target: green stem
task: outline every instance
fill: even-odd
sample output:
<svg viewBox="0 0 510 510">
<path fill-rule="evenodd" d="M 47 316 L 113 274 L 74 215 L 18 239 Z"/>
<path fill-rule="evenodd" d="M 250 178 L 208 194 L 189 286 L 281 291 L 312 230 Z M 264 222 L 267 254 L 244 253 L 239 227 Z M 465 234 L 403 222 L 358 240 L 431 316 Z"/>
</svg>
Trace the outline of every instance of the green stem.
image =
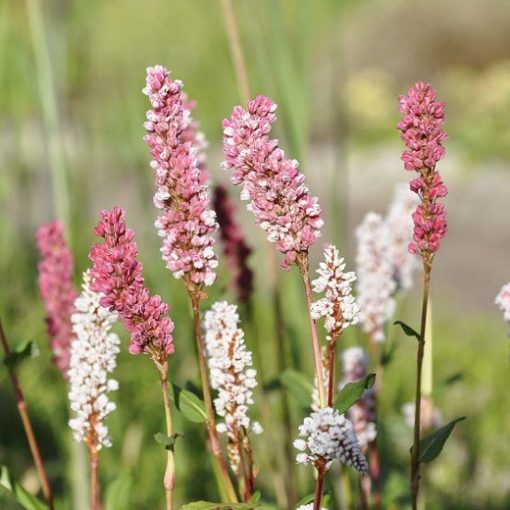
<svg viewBox="0 0 510 510">
<path fill-rule="evenodd" d="M 164 486 L 166 494 L 166 510 L 173 510 L 173 492 L 175 485 L 175 460 L 173 448 L 167 448 L 167 463 L 164 478 Z M 168 363 L 166 359 L 163 364 L 158 367 L 160 375 L 160 383 L 163 397 L 166 425 L 166 433 L 168 437 L 171 437 L 173 433 L 171 410 L 168 392 Z"/>
<path fill-rule="evenodd" d="M 311 317 L 311 306 L 313 302 L 313 294 L 309 274 L 307 253 L 299 253 L 296 262 L 300 271 L 305 290 L 307 305 L 307 313 L 310 325 L 312 347 L 314 356 L 318 390 L 319 394 L 320 407 L 323 408 L 326 406 L 327 402 L 323 376 L 322 363 L 320 348 L 315 320 Z"/>
<path fill-rule="evenodd" d="M 417 374 L 416 383 L 415 406 L 414 438 L 411 461 L 411 467 L 410 484 L 412 504 L 413 510 L 417 510 L 419 490 L 420 472 L 420 433 L 421 411 L 421 394 L 422 372 L 425 343 L 425 339 L 430 282 L 431 268 L 430 264 L 424 263 L 424 274 L 423 297 L 421 319 L 421 325 L 417 359 Z"/>
</svg>

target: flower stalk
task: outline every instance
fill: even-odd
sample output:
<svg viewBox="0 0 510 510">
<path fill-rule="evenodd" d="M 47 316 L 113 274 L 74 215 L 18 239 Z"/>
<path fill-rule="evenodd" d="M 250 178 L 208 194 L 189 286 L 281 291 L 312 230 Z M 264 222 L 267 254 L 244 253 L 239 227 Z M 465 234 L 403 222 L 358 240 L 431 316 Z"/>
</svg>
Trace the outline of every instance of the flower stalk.
<svg viewBox="0 0 510 510">
<path fill-rule="evenodd" d="M 207 417 L 207 430 L 209 438 L 210 447 L 222 481 L 224 491 L 231 503 L 238 502 L 238 498 L 230 477 L 228 472 L 228 468 L 222 452 L 221 445 L 217 429 L 215 415 L 211 393 L 211 389 L 209 381 L 205 351 L 202 335 L 199 302 L 200 304 L 200 292 L 189 292 L 192 307 L 192 311 L 194 331 L 202 388 Z"/>
<path fill-rule="evenodd" d="M 53 496 L 52 491 L 43 461 L 39 446 L 36 438 L 28 412 L 27 405 L 17 376 L 13 368 L 9 366 L 9 374 L 17 406 L 22 422 L 23 427 L 26 435 L 44 496 L 48 504 L 49 510 L 54 510 Z M 1 319 L 0 320 L 0 340 L 5 356 L 10 355 L 10 348 L 3 327 Z"/>
</svg>

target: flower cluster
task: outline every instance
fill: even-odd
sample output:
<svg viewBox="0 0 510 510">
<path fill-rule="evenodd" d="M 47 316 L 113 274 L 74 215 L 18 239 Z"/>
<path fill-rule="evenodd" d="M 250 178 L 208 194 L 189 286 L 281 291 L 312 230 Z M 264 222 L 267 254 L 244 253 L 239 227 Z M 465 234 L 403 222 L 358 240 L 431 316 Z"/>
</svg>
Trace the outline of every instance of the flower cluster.
<svg viewBox="0 0 510 510">
<path fill-rule="evenodd" d="M 394 197 L 387 214 L 386 219 L 390 236 L 389 253 L 389 258 L 393 266 L 393 276 L 397 284 L 397 288 L 405 291 L 411 289 L 413 282 L 413 274 L 418 265 L 417 258 L 409 253 L 408 246 L 412 242 L 413 232 L 413 223 L 412 214 L 418 205 L 419 201 L 418 197 L 409 190 L 408 186 L 400 184 L 395 190 Z"/>
<path fill-rule="evenodd" d="M 69 397 L 71 409 L 76 415 L 68 422 L 77 441 L 84 441 L 90 450 L 97 451 L 103 446 L 107 447 L 111 446 L 107 428 L 104 423 L 105 418 L 116 408 L 115 404 L 109 401 L 108 393 L 117 389 L 118 385 L 116 380 L 107 377 L 116 368 L 116 356 L 119 351 L 120 340 L 116 334 L 109 332 L 111 326 L 117 319 L 117 314 L 112 313 L 100 305 L 100 295 L 90 289 L 90 272 L 86 271 L 83 276 L 82 294 L 75 301 L 76 312 L 72 315 L 73 331 L 75 335 L 71 343 L 71 353 L 70 368 L 68 373 L 70 385 Z"/>
<path fill-rule="evenodd" d="M 390 244 L 390 235 L 388 227 L 380 216 L 375 213 L 368 213 L 356 231 L 357 243 L 357 249 L 358 303 L 360 307 L 360 322 L 363 330 L 376 342 L 381 342 L 385 340 L 384 326 L 387 320 L 394 314 L 395 302 L 392 296 L 396 288 L 393 276 L 393 267 L 389 256 Z"/>
<path fill-rule="evenodd" d="M 364 391 L 361 399 L 348 410 L 347 416 L 353 424 L 354 431 L 359 441 L 361 448 L 365 449 L 369 443 L 375 440 L 377 433 L 376 425 L 375 390 L 373 387 Z M 343 371 L 343 379 L 340 386 L 342 387 L 346 384 L 358 381 L 364 378 L 368 375 L 368 356 L 362 348 L 358 347 L 352 347 L 347 349 L 342 353 Z"/>
<path fill-rule="evenodd" d="M 409 246 L 410 251 L 423 256 L 427 264 L 431 264 L 434 253 L 439 249 L 441 240 L 447 235 L 446 212 L 443 204 L 438 204 L 436 200 L 447 195 L 447 189 L 435 167 L 438 161 L 444 157 L 445 151 L 442 142 L 448 137 L 443 130 L 445 106 L 443 102 L 436 102 L 436 93 L 429 84 L 417 83 L 414 87 L 410 88 L 407 95 L 399 97 L 400 111 L 403 115 L 403 119 L 397 126 L 407 149 L 403 152 L 402 159 L 406 170 L 419 172 L 419 176 L 410 182 L 410 189 L 419 195 L 421 202 L 413 214 L 414 226 L 413 242 Z"/>
<path fill-rule="evenodd" d="M 308 504 L 299 506 L 296 510 L 313 510 L 314 504 L 315 503 L 310 503 Z M 321 510 L 327 510 L 327 508 L 323 507 L 321 507 Z"/>
<path fill-rule="evenodd" d="M 167 264 L 167 268 L 178 278 L 185 278 L 189 284 L 197 286 L 210 285 L 214 282 L 216 275 L 215 270 L 218 264 L 214 248 L 214 239 L 211 235 L 218 229 L 214 211 L 210 209 L 210 201 L 208 187 L 208 178 L 203 168 L 203 158 L 201 152 L 203 141 L 196 131 L 197 126 L 190 115 L 193 107 L 182 90 L 182 82 L 170 79 L 168 70 L 160 65 L 147 68 L 146 87 L 142 90 L 149 98 L 152 107 L 147 113 L 147 120 L 144 125 L 148 133 L 144 139 L 150 148 L 153 159 L 151 165 L 154 171 L 157 190 L 154 196 L 154 205 L 163 211 L 156 221 L 159 235 L 163 238 L 162 255 Z"/>
<path fill-rule="evenodd" d="M 231 447 L 229 451 L 229 457 L 232 467 L 236 472 L 240 462 L 238 445 L 242 442 L 245 431 L 251 430 L 258 435 L 263 430 L 258 422 L 252 423 L 248 415 L 249 406 L 253 404 L 253 390 L 256 386 L 256 370 L 252 369 L 252 353 L 247 350 L 242 329 L 238 328 L 239 319 L 236 306 L 223 301 L 213 304 L 212 309 L 206 312 L 204 321 L 205 335 L 205 344 L 212 388 L 218 391 L 218 396 L 214 401 L 215 408 L 218 415 L 224 418 L 224 423 L 217 424 L 218 431 L 227 433 Z"/>
<path fill-rule="evenodd" d="M 224 151 L 226 158 L 223 164 L 224 169 L 233 169 L 232 182 L 242 188 L 241 198 L 249 202 L 247 208 L 255 215 L 256 221 L 265 232 L 268 240 L 276 245 L 277 249 L 284 254 L 283 267 L 287 268 L 296 261 L 298 254 L 307 252 L 320 236 L 320 230 L 323 224 L 320 207 L 317 198 L 310 195 L 303 174 L 299 172 L 297 160 L 285 159 L 284 151 L 279 148 L 278 140 L 269 138 L 271 126 L 276 119 L 275 111 L 277 107 L 269 98 L 259 96 L 249 101 L 247 111 L 240 106 L 235 107 L 230 118 L 223 121 L 224 135 Z"/>
<path fill-rule="evenodd" d="M 154 354 L 154 349 L 161 355 L 173 354 L 174 348 L 172 334 L 174 327 L 172 320 L 166 315 L 170 308 L 159 295 L 150 296 L 142 275 L 142 265 L 137 259 L 137 246 L 134 240 L 134 232 L 126 227 L 123 210 L 115 206 L 111 211 L 101 210 L 101 219 L 95 229 L 96 235 L 103 238 L 105 242 L 94 244 L 88 257 L 93 261 L 91 289 L 104 295 L 100 299 L 101 305 L 112 311 L 117 312 L 131 335 L 129 352 L 133 354 L 147 353 Z"/>
<path fill-rule="evenodd" d="M 344 272 L 345 268 L 344 258 L 340 257 L 337 248 L 333 245 L 327 245 L 324 250 L 324 262 L 321 262 L 317 271 L 319 277 L 312 282 L 314 292 L 325 293 L 325 297 L 313 303 L 311 307 L 311 315 L 315 320 L 325 316 L 325 328 L 328 333 L 328 339 L 336 338 L 351 324 L 357 324 L 360 310 L 352 294 L 352 284 L 356 279 L 355 272 Z"/>
<path fill-rule="evenodd" d="M 37 244 L 42 259 L 39 263 L 39 289 L 44 303 L 47 327 L 51 348 L 56 366 L 66 375 L 69 367 L 70 357 L 70 344 L 72 332 L 71 316 L 74 310 L 74 304 L 77 294 L 72 285 L 73 262 L 71 253 L 65 242 L 62 225 L 57 221 L 53 221 L 40 227 L 37 233 Z"/>
<path fill-rule="evenodd" d="M 360 474 L 365 475 L 368 470 L 368 464 L 361 451 L 351 423 L 344 415 L 339 414 L 337 410 L 330 407 L 326 407 L 317 412 L 312 412 L 310 416 L 306 417 L 303 423 L 299 428 L 299 436 L 305 439 L 295 439 L 294 444 L 295 448 L 301 451 L 296 457 L 297 463 L 308 464 L 328 469 L 334 461 L 339 460 L 342 464 L 354 467 Z"/>
<path fill-rule="evenodd" d="M 234 274 L 233 285 L 237 295 L 239 302 L 244 303 L 248 302 L 253 291 L 253 273 L 247 264 L 247 260 L 251 253 L 251 249 L 247 244 L 245 238 L 241 229 L 235 218 L 235 207 L 230 198 L 226 190 L 223 186 L 219 185 L 214 188 L 214 208 L 216 212 L 220 229 L 221 239 L 223 243 L 223 250 L 230 268 Z"/>
<path fill-rule="evenodd" d="M 496 298 L 495 303 L 500 309 L 503 312 L 504 320 L 510 322 L 510 282 L 503 286 Z"/>
</svg>

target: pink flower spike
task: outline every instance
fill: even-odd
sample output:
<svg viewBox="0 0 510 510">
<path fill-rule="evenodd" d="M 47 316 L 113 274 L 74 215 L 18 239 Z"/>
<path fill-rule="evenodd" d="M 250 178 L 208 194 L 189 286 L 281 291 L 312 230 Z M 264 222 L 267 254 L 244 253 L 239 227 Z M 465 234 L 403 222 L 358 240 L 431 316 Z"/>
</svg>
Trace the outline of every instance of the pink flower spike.
<svg viewBox="0 0 510 510">
<path fill-rule="evenodd" d="M 503 313 L 504 320 L 510 323 L 510 282 L 502 287 L 495 300 L 495 303 Z"/>
<path fill-rule="evenodd" d="M 242 188 L 241 199 L 248 201 L 247 209 L 255 215 L 256 221 L 265 232 L 269 242 L 275 243 L 277 249 L 285 255 L 282 266 L 286 269 L 295 262 L 298 254 L 307 252 L 320 236 L 323 223 L 318 199 L 310 195 L 303 174 L 299 172 L 297 160 L 285 159 L 284 151 L 279 148 L 278 140 L 269 138 L 271 126 L 276 119 L 275 113 L 277 106 L 269 98 L 259 96 L 249 101 L 247 112 L 240 106 L 235 107 L 230 118 L 223 121 L 224 136 L 223 146 L 226 159 L 222 165 L 225 170 L 233 169 L 231 181 Z"/>
<path fill-rule="evenodd" d="M 126 228 L 124 212 L 121 208 L 115 207 L 111 211 L 101 210 L 101 219 L 95 229 L 96 235 L 103 238 L 105 242 L 96 244 L 92 247 L 89 256 L 93 263 L 91 271 L 92 280 L 90 286 L 93 291 L 102 293 L 100 304 L 112 311 L 116 311 L 132 336 L 128 351 L 132 354 L 146 353 L 151 354 L 169 355 L 174 352 L 173 337 L 174 324 L 168 316 L 169 306 L 163 302 L 159 295 L 150 296 L 142 275 L 142 265 L 137 259 L 137 247 L 133 230 Z"/>
<path fill-rule="evenodd" d="M 37 233 L 37 244 L 42 259 L 39 263 L 39 289 L 44 303 L 47 328 L 55 365 L 59 368 L 66 378 L 70 360 L 70 343 L 73 335 L 72 330 L 71 316 L 74 312 L 74 302 L 77 296 L 72 284 L 73 259 L 70 251 L 64 239 L 62 225 L 57 221 L 53 221 L 40 227 Z"/>
<path fill-rule="evenodd" d="M 407 96 L 399 96 L 400 111 L 403 115 L 403 119 L 397 126 L 401 133 L 402 140 L 407 148 L 401 156 L 406 170 L 419 172 L 419 176 L 411 181 L 410 189 L 419 195 L 421 202 L 413 215 L 414 225 L 413 241 L 409 246 L 409 252 L 421 255 L 427 264 L 431 264 L 435 252 L 439 249 L 441 241 L 447 234 L 446 213 L 443 205 L 435 203 L 437 199 L 447 195 L 447 189 L 435 168 L 438 161 L 444 157 L 445 151 L 442 142 L 448 137 L 443 128 L 445 103 L 436 101 L 436 93 L 429 84 L 420 83 L 409 89 Z"/>
<path fill-rule="evenodd" d="M 149 98 L 152 108 L 147 113 L 147 121 L 144 126 L 148 133 L 144 139 L 151 150 L 152 157 L 151 166 L 154 170 L 156 189 L 153 201 L 156 207 L 162 211 L 155 224 L 159 234 L 163 239 L 161 251 L 168 268 L 176 278 L 184 278 L 187 283 L 199 289 L 204 285 L 208 286 L 214 282 L 216 275 L 215 270 L 218 264 L 214 248 L 214 239 L 212 235 L 218 228 L 214 212 L 210 207 L 208 177 L 204 167 L 203 151 L 205 144 L 203 137 L 197 130 L 198 124 L 191 118 L 191 112 L 194 106 L 182 91 L 183 85 L 179 80 L 172 81 L 166 68 L 159 66 L 147 68 L 147 84 L 143 91 Z"/>
</svg>

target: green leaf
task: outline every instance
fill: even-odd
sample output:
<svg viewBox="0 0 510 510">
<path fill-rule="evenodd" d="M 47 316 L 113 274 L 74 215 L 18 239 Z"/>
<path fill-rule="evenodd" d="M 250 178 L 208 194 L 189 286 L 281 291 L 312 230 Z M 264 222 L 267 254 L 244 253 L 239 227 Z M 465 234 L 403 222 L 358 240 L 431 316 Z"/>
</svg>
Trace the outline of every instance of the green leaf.
<svg viewBox="0 0 510 510">
<path fill-rule="evenodd" d="M 27 510 L 48 510 L 47 505 L 30 493 L 19 484 L 14 481 L 8 470 L 5 466 L 0 466 L 0 486 L 1 486 L 11 492 L 19 503 Z"/>
<path fill-rule="evenodd" d="M 170 395 L 171 400 L 175 403 L 176 408 L 190 421 L 196 423 L 202 423 L 208 420 L 204 402 L 195 394 L 172 383 L 172 391 Z"/>
<path fill-rule="evenodd" d="M 314 501 L 314 499 L 315 495 L 313 493 L 304 497 L 296 504 L 296 508 L 298 508 L 302 506 L 304 506 Z"/>
<path fill-rule="evenodd" d="M 163 445 L 164 446 L 166 450 L 173 450 L 174 445 L 178 437 L 184 437 L 184 435 L 180 433 L 175 433 L 170 436 L 168 436 L 162 433 L 159 432 L 154 435 L 156 442 Z"/>
<path fill-rule="evenodd" d="M 133 476 L 130 470 L 125 469 L 106 487 L 105 496 L 105 510 L 125 510 L 126 508 L 130 508 L 131 502 L 131 495 L 133 483 Z"/>
<path fill-rule="evenodd" d="M 205 501 L 196 501 L 182 506 L 180 510 L 235 510 L 240 509 L 247 510 L 256 508 L 258 504 L 252 503 L 216 503 Z"/>
<path fill-rule="evenodd" d="M 360 399 L 364 391 L 372 387 L 375 382 L 375 373 L 370 373 L 365 378 L 358 381 L 346 384 L 342 389 L 335 399 L 334 404 L 339 413 L 343 414 Z"/>
<path fill-rule="evenodd" d="M 40 355 L 40 351 L 38 345 L 32 341 L 25 341 L 18 346 L 6 356 L 3 361 L 6 367 L 10 369 L 14 369 L 22 363 L 25 359 L 30 358 L 34 358 Z"/>
<path fill-rule="evenodd" d="M 251 499 L 251 503 L 253 503 L 255 504 L 259 502 L 261 498 L 261 492 L 259 491 L 255 491 L 252 496 Z"/>
<path fill-rule="evenodd" d="M 415 330 L 413 328 L 402 321 L 399 320 L 394 322 L 394 325 L 400 325 L 402 329 L 407 336 L 412 336 L 416 337 L 418 341 L 421 341 L 421 335 Z"/>
<path fill-rule="evenodd" d="M 304 374 L 292 369 L 286 369 L 280 377 L 281 382 L 297 400 L 302 407 L 310 408 L 314 386 Z"/>
<path fill-rule="evenodd" d="M 439 456 L 447 440 L 457 423 L 464 420 L 466 417 L 460 417 L 453 420 L 446 425 L 438 429 L 434 432 L 420 440 L 420 462 L 430 462 Z"/>
</svg>

